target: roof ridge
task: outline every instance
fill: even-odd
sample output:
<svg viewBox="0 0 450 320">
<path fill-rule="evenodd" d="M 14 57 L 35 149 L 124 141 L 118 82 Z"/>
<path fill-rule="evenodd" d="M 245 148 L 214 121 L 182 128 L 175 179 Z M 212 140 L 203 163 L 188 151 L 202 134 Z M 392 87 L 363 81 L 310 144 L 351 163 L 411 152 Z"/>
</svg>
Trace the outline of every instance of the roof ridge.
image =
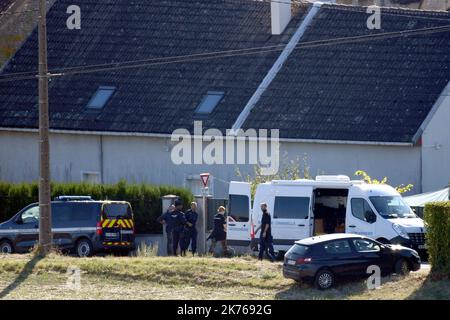
<svg viewBox="0 0 450 320">
<path fill-rule="evenodd" d="M 437 15 L 446 16 L 450 17 L 450 12 L 445 10 L 440 10 L 420 9 L 400 7 L 384 6 L 380 6 L 381 9 L 387 9 L 390 11 L 400 11 L 397 13 L 405 13 L 405 12 L 417 14 L 423 13 L 426 14 L 432 14 Z M 323 3 L 323 8 L 332 7 L 341 7 L 347 9 L 358 9 L 354 11 L 366 11 L 364 10 L 370 6 L 357 6 L 349 4 L 335 3 Z"/>
</svg>

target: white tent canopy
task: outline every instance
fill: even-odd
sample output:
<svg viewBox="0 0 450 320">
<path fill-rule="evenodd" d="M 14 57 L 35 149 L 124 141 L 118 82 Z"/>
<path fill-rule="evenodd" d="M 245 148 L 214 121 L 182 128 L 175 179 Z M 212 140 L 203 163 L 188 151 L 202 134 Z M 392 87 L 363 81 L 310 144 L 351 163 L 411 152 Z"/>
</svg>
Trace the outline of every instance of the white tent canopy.
<svg viewBox="0 0 450 320">
<path fill-rule="evenodd" d="M 411 207 L 424 207 L 426 203 L 440 201 L 449 201 L 449 188 L 444 189 L 436 191 L 420 194 L 415 195 L 406 197 L 403 198 L 407 204 Z"/>
</svg>

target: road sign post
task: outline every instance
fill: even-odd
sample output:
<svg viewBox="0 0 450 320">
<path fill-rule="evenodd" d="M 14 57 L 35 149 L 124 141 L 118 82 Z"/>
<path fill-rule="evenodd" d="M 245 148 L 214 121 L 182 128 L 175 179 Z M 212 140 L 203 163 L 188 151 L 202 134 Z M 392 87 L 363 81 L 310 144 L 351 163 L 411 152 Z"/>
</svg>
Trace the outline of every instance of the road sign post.
<svg viewBox="0 0 450 320">
<path fill-rule="evenodd" d="M 202 253 L 206 254 L 207 252 L 207 244 L 206 235 L 207 229 L 206 225 L 207 219 L 207 199 L 209 195 L 208 181 L 209 181 L 210 174 L 208 173 L 203 173 L 199 175 L 203 184 L 202 193 L 202 212 L 201 227 L 200 238 L 201 244 L 200 248 L 201 248 L 203 252 Z"/>
</svg>

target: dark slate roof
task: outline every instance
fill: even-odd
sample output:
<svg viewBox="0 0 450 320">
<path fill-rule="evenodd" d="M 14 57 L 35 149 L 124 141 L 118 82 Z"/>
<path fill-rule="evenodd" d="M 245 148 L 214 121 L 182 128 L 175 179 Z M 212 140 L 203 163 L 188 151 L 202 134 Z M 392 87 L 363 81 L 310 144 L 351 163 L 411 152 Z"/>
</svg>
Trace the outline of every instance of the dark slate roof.
<svg viewBox="0 0 450 320">
<path fill-rule="evenodd" d="M 431 35 L 295 50 L 244 124 L 245 128 L 279 128 L 281 137 L 310 139 L 399 142 L 410 142 L 442 90 L 450 79 L 450 53 L 449 32 Z M 306 8 L 300 9 L 282 36 L 272 36 L 270 32 L 270 5 L 266 2 L 247 0 L 94 0 L 58 0 L 48 14 L 49 69 L 107 63 L 264 46 L 287 43 L 299 24 Z M 204 120 L 204 127 L 230 128 L 280 53 L 271 52 L 249 55 L 79 75 L 69 75 L 52 79 L 50 86 L 51 127 L 55 129 L 155 133 L 169 133 L 180 127 L 191 129 L 195 110 L 207 91 L 223 91 L 226 95 L 212 114 Z M 0 127 L 37 128 L 37 82 L 33 80 L 0 83 Z M 301 41 L 367 34 L 373 32 L 365 28 L 367 16 L 364 8 L 324 5 Z M 450 14 L 409 10 L 384 9 L 381 32 L 443 25 L 449 22 L 431 19 L 450 19 Z M 5 68 L 2 73 L 33 71 L 37 65 L 37 34 L 36 29 Z M 103 110 L 96 112 L 85 109 L 90 99 L 100 85 L 117 87 L 116 91 Z M 66 29 L 67 6 L 78 3 L 82 11 L 82 30 Z"/>
<path fill-rule="evenodd" d="M 50 69 L 74 66 L 108 63 L 265 46 L 288 42 L 299 21 L 300 14 L 292 21 L 287 31 L 282 36 L 272 36 L 270 30 L 270 5 L 266 2 L 234 0 L 101 0 L 58 0 L 48 13 L 48 60 Z M 170 133 L 177 128 L 190 128 L 193 124 L 194 111 L 208 91 L 224 91 L 225 95 L 212 114 L 204 122 L 204 127 L 230 128 L 240 112 L 244 103 L 249 99 L 280 52 L 269 53 L 148 67 L 79 75 L 72 75 L 52 79 L 49 88 L 51 120 L 51 128 L 75 130 L 153 133 Z M 37 94 L 37 80 L 0 83 L 0 126 L 21 128 L 37 127 L 38 119 Z M 37 31 L 35 30 L 28 40 L 4 69 L 3 73 L 30 71 L 37 69 Z M 118 89 L 101 112 L 94 112 L 86 109 L 86 104 L 100 85 L 114 86 Z M 66 29 L 67 7 L 77 3 L 81 9 L 81 30 L 70 30 Z"/>
<path fill-rule="evenodd" d="M 244 128 L 273 128 L 280 129 L 280 136 L 288 138 L 332 140 L 399 142 L 412 142 L 413 138 L 439 96 L 450 80 L 450 32 L 400 38 L 302 49 L 295 50 L 245 122 Z M 324 39 L 362 35 L 380 32 L 388 32 L 448 25 L 450 21 L 450 13 L 427 12 L 415 10 L 389 9 L 382 9 L 381 30 L 371 31 L 366 27 L 367 15 L 364 8 L 325 5 L 321 9 L 301 41 L 305 42 Z"/>
</svg>

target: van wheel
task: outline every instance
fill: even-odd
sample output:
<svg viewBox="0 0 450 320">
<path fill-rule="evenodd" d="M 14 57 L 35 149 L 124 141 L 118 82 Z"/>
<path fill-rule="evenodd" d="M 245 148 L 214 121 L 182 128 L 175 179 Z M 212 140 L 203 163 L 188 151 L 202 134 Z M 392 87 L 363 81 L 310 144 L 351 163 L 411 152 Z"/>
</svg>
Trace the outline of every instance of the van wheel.
<svg viewBox="0 0 450 320">
<path fill-rule="evenodd" d="M 335 281 L 335 277 L 333 273 L 329 270 L 328 269 L 324 269 L 317 272 L 314 283 L 316 287 L 320 290 L 325 290 L 330 288 L 334 285 Z"/>
<path fill-rule="evenodd" d="M 410 272 L 410 270 L 408 262 L 404 259 L 400 259 L 396 262 L 395 267 L 395 273 L 398 275 L 403 276 L 407 276 Z"/>
<path fill-rule="evenodd" d="M 92 256 L 93 252 L 93 247 L 91 242 L 87 239 L 80 239 L 77 243 L 76 248 L 76 252 L 79 257 L 88 257 Z"/>
<path fill-rule="evenodd" d="M 0 242 L 0 253 L 3 254 L 10 254 L 14 252 L 14 249 L 10 241 L 6 240 L 4 240 Z"/>
</svg>

